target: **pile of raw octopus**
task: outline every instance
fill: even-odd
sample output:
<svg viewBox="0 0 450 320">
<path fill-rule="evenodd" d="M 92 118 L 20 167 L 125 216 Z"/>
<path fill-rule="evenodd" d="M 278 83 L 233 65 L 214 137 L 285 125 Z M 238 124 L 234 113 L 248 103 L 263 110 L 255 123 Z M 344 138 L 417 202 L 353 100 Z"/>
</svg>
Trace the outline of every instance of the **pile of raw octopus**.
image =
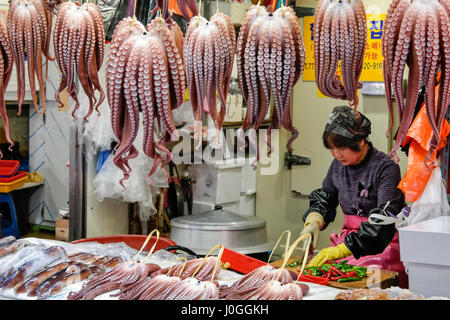
<svg viewBox="0 0 450 320">
<path fill-rule="evenodd" d="M 230 284 L 220 284 L 218 279 L 223 267 L 220 258 L 224 248 L 220 245 L 211 249 L 210 253 L 216 249 L 221 249 L 217 256 L 207 255 L 201 258 L 184 259 L 183 263 L 175 262 L 168 268 L 147 261 L 154 253 L 155 243 L 144 259 L 137 259 L 145 244 L 134 258 L 124 259 L 118 256 L 98 255 L 81 251 L 68 255 L 63 247 L 58 245 L 38 246 L 27 243 L 26 239 L 17 241 L 13 236 L 0 239 L 0 295 L 8 291 L 18 298 L 31 299 L 61 299 L 76 300 L 109 299 L 132 300 L 209 300 L 213 299 L 265 300 L 298 300 L 308 293 L 309 288 L 306 284 L 295 281 L 291 272 L 283 268 L 275 268 L 269 265 L 262 266 Z"/>
</svg>

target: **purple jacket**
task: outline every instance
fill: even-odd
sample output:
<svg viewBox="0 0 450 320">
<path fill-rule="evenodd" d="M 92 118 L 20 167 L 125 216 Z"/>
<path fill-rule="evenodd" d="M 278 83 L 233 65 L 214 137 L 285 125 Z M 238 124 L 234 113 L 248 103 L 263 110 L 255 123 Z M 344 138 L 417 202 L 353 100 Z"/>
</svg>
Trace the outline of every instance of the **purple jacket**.
<svg viewBox="0 0 450 320">
<path fill-rule="evenodd" d="M 400 168 L 385 153 L 378 151 L 369 141 L 369 150 L 362 162 L 356 165 L 343 166 L 338 160 L 334 159 L 323 182 L 322 188 L 313 191 L 310 196 L 310 207 L 302 218 L 306 219 L 307 214 L 313 211 L 321 213 L 325 221 L 324 229 L 335 219 L 337 204 L 341 206 L 344 214 L 368 217 L 371 211 L 385 207 L 388 201 L 387 212 L 396 215 L 406 206 L 403 193 L 397 187 L 401 179 Z M 352 233 L 347 237 L 345 242 L 355 256 L 381 253 L 392 239 L 395 233 L 395 225 L 384 226 L 372 225 L 368 223 L 362 223 L 358 233 Z"/>
</svg>

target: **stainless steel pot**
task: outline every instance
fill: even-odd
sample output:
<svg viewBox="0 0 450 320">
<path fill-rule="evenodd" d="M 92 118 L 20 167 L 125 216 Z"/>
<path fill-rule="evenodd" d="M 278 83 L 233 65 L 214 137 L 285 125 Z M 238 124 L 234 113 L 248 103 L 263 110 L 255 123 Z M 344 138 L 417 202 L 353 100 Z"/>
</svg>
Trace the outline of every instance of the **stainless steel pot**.
<svg viewBox="0 0 450 320">
<path fill-rule="evenodd" d="M 216 206 L 215 210 L 204 213 L 186 216 L 178 217 L 171 220 L 171 231 L 170 238 L 178 244 L 191 249 L 199 254 L 207 254 L 210 249 L 218 244 L 222 244 L 226 248 L 245 254 L 267 252 L 273 248 L 273 242 L 267 240 L 266 227 L 266 222 L 262 218 L 241 216 L 231 212 L 224 210 L 220 206 Z"/>
</svg>

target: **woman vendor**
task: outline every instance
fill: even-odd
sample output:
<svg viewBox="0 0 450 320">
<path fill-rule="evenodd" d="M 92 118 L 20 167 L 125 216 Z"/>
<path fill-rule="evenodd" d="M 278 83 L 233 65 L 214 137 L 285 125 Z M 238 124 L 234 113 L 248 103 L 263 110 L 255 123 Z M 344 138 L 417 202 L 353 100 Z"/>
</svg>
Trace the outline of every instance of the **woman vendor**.
<svg viewBox="0 0 450 320">
<path fill-rule="evenodd" d="M 309 266 L 320 266 L 328 260 L 338 260 L 346 258 L 349 264 L 374 267 L 384 270 L 391 270 L 399 273 L 399 286 L 407 289 L 407 277 L 399 253 L 398 235 L 394 224 L 384 225 L 372 224 L 368 222 L 369 215 L 376 212 L 391 215 L 396 215 L 406 206 L 403 193 L 397 187 L 401 179 L 400 169 L 398 165 L 392 161 L 388 155 L 378 150 L 368 141 L 368 137 L 371 132 L 371 122 L 363 114 L 354 112 L 352 108 L 345 106 L 337 106 L 333 110 L 327 122 L 323 135 L 323 142 L 334 158 L 321 187 L 310 194 L 310 207 L 303 216 L 304 226 L 302 233 L 311 233 L 313 237 L 313 248 L 316 248 L 320 230 L 324 229 L 335 219 L 337 206 L 340 205 L 344 214 L 343 227 L 338 235 L 334 234 L 330 236 L 331 246 L 322 250 L 310 261 Z"/>
</svg>

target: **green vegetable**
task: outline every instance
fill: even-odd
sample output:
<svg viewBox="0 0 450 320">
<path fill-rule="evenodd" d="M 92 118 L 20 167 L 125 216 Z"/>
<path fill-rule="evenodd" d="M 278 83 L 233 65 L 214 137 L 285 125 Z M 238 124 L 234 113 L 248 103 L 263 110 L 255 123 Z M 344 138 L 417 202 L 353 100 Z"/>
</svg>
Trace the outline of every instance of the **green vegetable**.
<svg viewBox="0 0 450 320">
<path fill-rule="evenodd" d="M 367 267 L 357 266 L 347 264 L 348 260 L 344 260 L 338 263 L 328 263 L 323 265 L 319 267 L 308 267 L 304 269 L 304 274 L 310 274 L 314 276 L 326 276 L 329 272 L 332 266 L 336 268 L 343 273 L 354 271 L 358 277 L 350 277 L 338 279 L 339 282 L 358 281 L 367 276 Z"/>
<path fill-rule="evenodd" d="M 341 282 L 345 282 L 358 281 L 362 279 L 363 278 L 355 277 L 349 277 L 347 278 L 341 278 L 337 280 L 337 281 L 341 283 Z"/>
</svg>

